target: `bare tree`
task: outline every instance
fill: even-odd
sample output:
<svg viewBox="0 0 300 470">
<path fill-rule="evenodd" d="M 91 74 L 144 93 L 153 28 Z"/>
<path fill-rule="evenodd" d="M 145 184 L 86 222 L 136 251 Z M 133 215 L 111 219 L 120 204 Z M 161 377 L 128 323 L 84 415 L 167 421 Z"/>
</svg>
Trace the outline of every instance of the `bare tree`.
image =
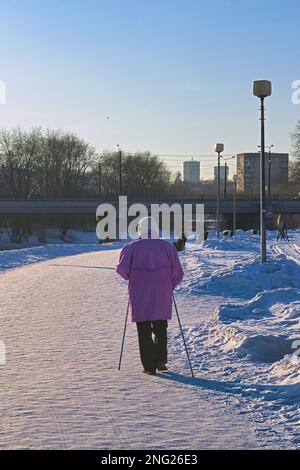
<svg viewBox="0 0 300 470">
<path fill-rule="evenodd" d="M 43 166 L 45 174 L 45 186 L 44 190 L 47 196 L 64 197 L 81 197 L 89 193 L 89 180 L 91 176 L 91 171 L 96 160 L 97 156 L 95 149 L 83 140 L 72 134 L 56 131 L 48 130 L 45 137 L 44 156 Z"/>
<path fill-rule="evenodd" d="M 33 129 L 29 131 L 19 129 L 5 130 L 0 131 L 0 176 L 2 193 L 15 198 L 30 198 L 36 192 L 42 197 L 68 198 L 73 197 L 79 198 L 99 195 L 100 185 L 102 196 L 109 199 L 117 197 L 119 193 L 119 152 L 104 152 L 100 157 L 92 146 L 74 134 L 68 133 L 58 130 L 49 130 Z M 123 193 L 131 197 L 145 198 L 158 196 L 166 193 L 170 186 L 170 174 L 165 163 L 149 152 L 142 152 L 122 155 L 122 181 Z M 99 161 L 101 162 L 99 171 Z"/>
<path fill-rule="evenodd" d="M 42 133 L 39 128 L 35 128 L 29 131 L 22 131 L 19 127 L 10 131 L 4 130 L 0 131 L 0 166 L 1 178 L 7 191 L 14 197 L 19 198 L 27 197 L 37 183 L 38 165 L 42 147 Z"/>
<path fill-rule="evenodd" d="M 144 153 L 126 154 L 122 154 L 122 181 L 123 193 L 130 197 L 145 198 L 165 194 L 169 186 L 170 174 L 164 162 L 160 161 L 157 156 L 149 154 L 151 152 L 142 152 Z M 101 157 L 101 192 L 102 196 L 108 199 L 117 197 L 119 192 L 119 152 L 105 152 Z M 93 172 L 94 176 L 94 186 L 99 177 L 99 167 L 97 163 L 94 168 Z"/>
<path fill-rule="evenodd" d="M 3 191 L 13 197 L 20 198 L 29 198 L 34 191 L 46 197 L 79 197 L 89 194 L 89 180 L 91 171 L 96 155 L 95 149 L 87 143 L 73 134 L 49 130 L 45 132 L 38 128 L 28 131 L 24 131 L 18 128 L 10 131 L 0 130 L 0 175 Z"/>
</svg>

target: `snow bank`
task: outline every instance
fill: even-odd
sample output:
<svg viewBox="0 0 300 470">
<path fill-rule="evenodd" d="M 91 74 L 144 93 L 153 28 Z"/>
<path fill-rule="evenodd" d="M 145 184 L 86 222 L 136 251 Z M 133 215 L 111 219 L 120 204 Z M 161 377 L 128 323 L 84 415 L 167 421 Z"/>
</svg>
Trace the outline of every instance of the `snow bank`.
<svg viewBox="0 0 300 470">
<path fill-rule="evenodd" d="M 248 302 L 222 304 L 215 309 L 212 319 L 212 333 L 214 336 L 214 340 L 219 342 L 224 351 L 234 350 L 239 354 L 246 356 L 249 355 L 254 361 L 268 362 L 273 363 L 282 359 L 285 355 L 293 353 L 292 345 L 300 336 L 300 289 L 290 288 L 282 288 L 280 289 L 261 292 Z"/>
<path fill-rule="evenodd" d="M 259 250 L 259 238 L 246 233 L 240 233 L 236 240 L 232 238 L 210 239 L 201 246 L 181 256 L 187 273 L 181 292 L 192 295 L 195 301 L 214 297 L 214 306 L 211 319 L 206 325 L 200 325 L 189 332 L 190 346 L 195 362 L 199 363 L 202 374 L 214 375 L 228 385 L 230 380 L 242 392 L 247 384 L 247 393 L 260 396 L 264 399 L 278 400 L 300 399 L 300 361 L 294 341 L 299 341 L 300 352 L 300 236 L 299 231 L 292 234 L 292 243 L 276 243 L 275 234 L 268 234 L 268 264 L 261 264 Z"/>
<path fill-rule="evenodd" d="M 293 352 L 292 346 L 294 339 L 285 338 L 281 336 L 269 335 L 264 335 L 256 333 L 250 330 L 243 330 L 236 327 L 225 327 L 219 324 L 212 333 L 213 335 L 208 343 L 218 343 L 225 352 L 231 350 L 235 351 L 238 355 L 249 356 L 251 360 L 267 363 L 273 363 L 282 359 L 284 356 Z"/>
<path fill-rule="evenodd" d="M 292 350 L 292 340 L 285 339 L 277 336 L 269 335 L 256 335 L 251 337 L 246 337 L 239 347 L 237 349 L 238 353 L 246 355 L 250 355 L 253 359 L 258 361 L 265 362 L 273 363 L 280 360 L 287 354 L 291 354 Z"/>
<path fill-rule="evenodd" d="M 270 375 L 280 383 L 280 384 L 285 385 L 297 384 L 300 385 L 300 361 L 299 356 L 294 354 L 285 356 L 282 360 L 276 363 L 271 367 L 270 371 Z"/>
<path fill-rule="evenodd" d="M 300 288 L 299 264 L 291 256 L 287 257 L 282 250 L 282 246 L 274 248 L 275 232 L 269 232 L 267 238 L 271 240 L 268 247 L 268 263 L 263 265 L 260 261 L 260 252 L 259 237 L 251 235 L 247 232 L 238 232 L 237 237 L 233 238 L 224 237 L 219 239 L 210 239 L 204 242 L 202 246 L 197 247 L 182 254 L 181 258 L 185 269 L 185 278 L 180 288 L 181 292 L 185 294 L 198 296 L 203 294 L 250 299 L 260 292 L 267 290 L 273 290 L 283 287 L 291 287 Z M 291 235 L 292 240 L 296 237 L 298 232 Z M 295 253 L 297 245 L 293 244 Z"/>
<path fill-rule="evenodd" d="M 290 319 L 300 319 L 300 289 L 294 288 L 280 288 L 273 290 L 268 290 L 258 293 L 252 300 L 239 303 L 233 303 L 222 304 L 214 311 L 213 318 L 216 321 L 229 322 L 238 320 L 242 321 L 252 319 L 259 320 L 263 317 L 268 316 L 274 316 L 275 321 L 281 318 L 281 326 L 286 319 L 286 326 L 288 326 Z"/>
<path fill-rule="evenodd" d="M 6 250 L 27 248 L 39 246 L 41 245 L 38 240 L 37 236 L 34 234 L 30 236 L 25 240 L 19 243 L 15 243 L 11 241 L 9 231 L 1 229 L 0 232 L 0 250 Z M 66 243 L 93 244 L 98 244 L 98 239 L 95 231 L 91 231 L 73 230 L 69 229 L 67 233 L 66 238 Z M 51 227 L 45 230 L 46 244 L 66 244 L 60 239 L 61 231 L 57 227 Z"/>
<path fill-rule="evenodd" d="M 185 261 L 186 267 L 192 269 L 187 275 L 182 287 L 182 291 L 188 294 L 197 295 L 205 294 L 218 295 L 225 295 L 231 297 L 239 297 L 250 298 L 257 293 L 267 289 L 272 290 L 280 288 L 283 284 L 287 287 L 300 287 L 299 267 L 292 260 L 288 260 L 282 255 L 270 255 L 268 264 L 261 264 L 259 259 L 255 258 L 254 254 L 246 256 L 242 254 L 240 257 L 233 256 L 232 253 L 227 255 L 222 261 L 219 256 L 208 253 L 208 258 L 203 248 L 203 251 L 193 252 L 191 258 Z"/>
<path fill-rule="evenodd" d="M 69 230 L 65 242 L 59 238 L 60 232 L 58 228 L 55 227 L 47 229 L 47 243 L 43 244 L 38 244 L 35 234 L 27 240 L 19 244 L 10 242 L 7 231 L 0 232 L 0 272 L 29 264 L 46 261 L 60 257 L 69 256 L 96 251 L 110 249 L 117 249 L 123 246 L 125 241 L 112 242 L 99 245 L 95 231 L 91 231 Z"/>
<path fill-rule="evenodd" d="M 78 243 L 76 244 L 70 243 L 50 244 L 20 249 L 0 251 L 0 272 L 30 264 L 50 260 L 60 257 L 71 256 L 91 252 L 95 252 L 120 248 L 121 244 L 118 242 L 110 243 L 98 245 L 99 244 L 82 244 Z"/>
</svg>

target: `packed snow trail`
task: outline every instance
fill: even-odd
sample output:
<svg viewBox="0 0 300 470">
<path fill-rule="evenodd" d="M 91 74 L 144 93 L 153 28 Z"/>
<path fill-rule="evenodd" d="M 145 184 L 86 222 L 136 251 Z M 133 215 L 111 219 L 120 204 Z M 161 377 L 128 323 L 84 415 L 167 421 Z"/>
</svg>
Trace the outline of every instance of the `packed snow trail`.
<svg viewBox="0 0 300 470">
<path fill-rule="evenodd" d="M 235 384 L 201 378 L 201 364 L 195 367 L 197 380 L 191 380 L 188 367 L 175 316 L 169 326 L 169 334 L 172 339 L 170 347 L 170 374 L 151 377 L 141 374 L 135 325 L 130 322 L 128 326 L 121 372 L 117 370 L 127 296 L 127 286 L 114 272 L 119 250 L 110 250 L 78 255 L 25 266 L 1 274 L 1 340 L 6 342 L 8 364 L 0 366 L 1 381 L 0 404 L 0 448 L 61 449 L 165 449 L 252 448 L 281 447 L 287 445 L 277 433 L 253 413 L 244 411 L 240 401 L 251 394 L 251 387 L 243 389 Z M 184 328 L 201 324 L 202 320 L 209 318 L 219 299 L 206 296 L 192 299 L 177 294 L 177 303 Z"/>
</svg>

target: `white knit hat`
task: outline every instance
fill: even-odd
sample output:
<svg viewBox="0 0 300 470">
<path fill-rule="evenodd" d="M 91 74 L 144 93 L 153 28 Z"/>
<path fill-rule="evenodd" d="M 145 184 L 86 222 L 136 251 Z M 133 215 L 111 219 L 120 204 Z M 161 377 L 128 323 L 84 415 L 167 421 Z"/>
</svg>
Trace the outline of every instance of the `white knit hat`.
<svg viewBox="0 0 300 470">
<path fill-rule="evenodd" d="M 159 238 L 159 229 L 158 225 L 156 221 L 153 217 L 144 217 L 139 221 L 138 228 L 138 233 L 140 237 L 144 239 L 149 238 Z"/>
</svg>

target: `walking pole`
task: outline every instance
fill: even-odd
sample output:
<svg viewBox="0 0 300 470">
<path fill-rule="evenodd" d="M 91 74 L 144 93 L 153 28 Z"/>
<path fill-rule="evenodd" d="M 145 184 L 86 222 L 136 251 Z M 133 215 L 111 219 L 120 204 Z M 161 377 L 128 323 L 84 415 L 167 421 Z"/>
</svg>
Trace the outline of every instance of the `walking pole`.
<svg viewBox="0 0 300 470">
<path fill-rule="evenodd" d="M 124 346 L 125 338 L 127 323 L 128 316 L 129 310 L 129 299 L 128 301 L 126 313 L 124 328 L 122 342 L 120 354 L 119 364 L 118 368 L 119 372 L 121 368 L 121 363 L 122 359 L 123 351 Z"/>
<path fill-rule="evenodd" d="M 183 340 L 185 349 L 189 364 L 191 372 L 192 377 L 194 378 L 194 375 L 188 351 L 185 339 L 184 334 L 181 323 L 178 311 L 177 305 L 175 300 L 174 293 L 173 295 L 173 301 L 175 309 L 177 316 L 178 321 L 181 332 L 181 333 Z"/>
</svg>

